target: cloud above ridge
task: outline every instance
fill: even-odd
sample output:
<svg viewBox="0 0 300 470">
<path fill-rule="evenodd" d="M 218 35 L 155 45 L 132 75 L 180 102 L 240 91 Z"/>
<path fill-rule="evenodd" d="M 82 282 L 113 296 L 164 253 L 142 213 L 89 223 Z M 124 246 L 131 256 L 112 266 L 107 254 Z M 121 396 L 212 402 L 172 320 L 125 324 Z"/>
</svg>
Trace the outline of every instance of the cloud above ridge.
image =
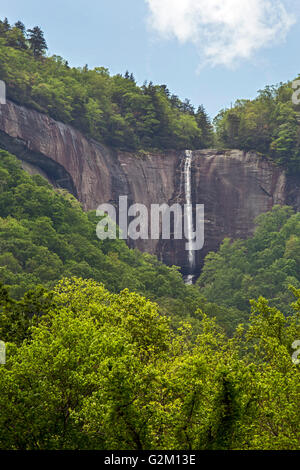
<svg viewBox="0 0 300 470">
<path fill-rule="evenodd" d="M 286 35 L 295 21 L 294 16 L 287 11 L 283 1 L 279 0 L 146 0 L 150 11 L 149 18 L 149 23 L 152 29 L 162 37 L 168 39 L 175 38 L 181 43 L 194 43 L 202 58 L 212 66 L 219 65 L 230 67 L 234 65 L 241 59 L 249 59 L 259 49 L 285 40 Z"/>
</svg>

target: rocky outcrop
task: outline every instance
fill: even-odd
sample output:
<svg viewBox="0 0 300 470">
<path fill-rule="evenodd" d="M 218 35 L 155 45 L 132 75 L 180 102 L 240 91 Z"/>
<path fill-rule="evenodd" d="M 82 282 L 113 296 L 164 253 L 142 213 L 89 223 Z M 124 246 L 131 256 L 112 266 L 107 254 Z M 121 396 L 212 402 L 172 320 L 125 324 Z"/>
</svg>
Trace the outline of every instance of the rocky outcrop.
<svg viewBox="0 0 300 470">
<path fill-rule="evenodd" d="M 53 185 L 66 188 L 78 198 L 85 209 L 96 209 L 99 204 L 109 202 L 117 205 L 119 195 L 127 195 L 129 204 L 135 203 L 144 203 L 149 209 L 152 204 L 185 202 L 183 175 L 185 153 L 174 151 L 139 155 L 113 150 L 85 137 L 78 131 L 67 125 L 58 122 L 43 114 L 17 105 L 8 101 L 6 105 L 0 106 L 0 146 L 17 155 L 23 162 L 24 167 L 31 172 L 37 171 L 47 177 Z M 200 269 L 203 258 L 208 252 L 216 249 L 225 237 L 238 238 L 246 238 L 253 233 L 255 217 L 271 209 L 274 204 L 289 204 L 300 210 L 300 182 L 286 177 L 285 172 L 257 154 L 234 150 L 225 152 L 210 150 L 202 150 L 192 152 L 192 194 L 193 204 L 205 204 L 205 247 L 196 255 L 196 270 Z M 183 271 L 188 271 L 187 253 L 185 249 L 186 240 L 138 240 L 133 244 L 144 251 L 157 254 L 166 264 L 182 266 Z"/>
</svg>

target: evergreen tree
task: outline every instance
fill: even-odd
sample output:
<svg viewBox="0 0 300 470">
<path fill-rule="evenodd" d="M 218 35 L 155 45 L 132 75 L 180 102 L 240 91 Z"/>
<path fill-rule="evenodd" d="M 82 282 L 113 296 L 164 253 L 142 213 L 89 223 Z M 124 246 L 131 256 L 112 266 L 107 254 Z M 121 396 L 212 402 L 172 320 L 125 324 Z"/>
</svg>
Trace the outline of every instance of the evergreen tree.
<svg viewBox="0 0 300 470">
<path fill-rule="evenodd" d="M 37 26 L 32 29 L 28 29 L 27 31 L 29 34 L 29 39 L 30 49 L 32 50 L 35 57 L 41 57 L 45 52 L 48 48 L 45 40 L 43 31 Z"/>
<path fill-rule="evenodd" d="M 2 22 L 0 19 L 0 38 L 1 36 L 3 37 L 11 28 L 10 24 L 9 23 L 7 18 L 5 18 Z"/>
<path fill-rule="evenodd" d="M 194 115 L 195 110 L 193 105 L 191 103 L 189 99 L 185 99 L 185 100 L 182 105 L 182 111 L 189 114 Z"/>
<path fill-rule="evenodd" d="M 209 117 L 204 108 L 203 105 L 200 105 L 197 110 L 195 117 L 196 117 L 196 121 L 198 126 L 202 131 L 203 142 L 202 143 L 203 147 L 206 148 L 210 147 L 213 145 L 214 137 L 214 132 L 213 127 L 210 121 Z"/>
<path fill-rule="evenodd" d="M 20 30 L 25 37 L 26 31 L 25 25 L 20 21 L 17 21 L 14 26 L 16 28 Z"/>
<path fill-rule="evenodd" d="M 11 25 L 9 23 L 7 18 L 5 18 L 3 22 L 3 26 L 5 31 L 9 31 L 11 29 Z"/>
</svg>

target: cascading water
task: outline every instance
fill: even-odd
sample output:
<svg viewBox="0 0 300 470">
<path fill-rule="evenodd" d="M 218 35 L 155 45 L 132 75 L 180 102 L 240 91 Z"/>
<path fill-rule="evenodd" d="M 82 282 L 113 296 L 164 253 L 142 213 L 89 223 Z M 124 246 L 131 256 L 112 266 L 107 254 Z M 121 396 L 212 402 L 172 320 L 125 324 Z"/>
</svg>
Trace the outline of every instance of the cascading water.
<svg viewBox="0 0 300 470">
<path fill-rule="evenodd" d="M 186 149 L 185 154 L 184 175 L 185 193 L 186 203 L 188 207 L 187 208 L 186 218 L 188 242 L 188 264 L 190 273 L 186 276 L 185 280 L 186 284 L 192 284 L 194 279 L 195 257 L 195 252 L 192 248 L 192 238 L 194 230 L 193 227 L 193 221 L 192 198 L 192 176 L 191 172 L 192 162 L 192 151 Z"/>
</svg>

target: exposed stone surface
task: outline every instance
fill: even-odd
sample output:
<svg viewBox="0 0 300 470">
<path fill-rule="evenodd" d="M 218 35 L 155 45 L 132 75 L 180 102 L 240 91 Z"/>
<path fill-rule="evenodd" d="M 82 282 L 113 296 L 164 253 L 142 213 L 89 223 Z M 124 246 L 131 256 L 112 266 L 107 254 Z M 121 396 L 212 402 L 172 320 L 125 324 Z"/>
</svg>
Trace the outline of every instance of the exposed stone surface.
<svg viewBox="0 0 300 470">
<path fill-rule="evenodd" d="M 9 102 L 5 105 L 0 106 L 0 146 L 17 155 L 23 162 L 24 167 L 32 173 L 34 169 L 48 177 L 52 184 L 66 188 L 78 197 L 85 209 L 96 209 L 100 203 L 111 202 L 117 205 L 119 195 L 127 195 L 129 204 L 135 202 L 144 204 L 149 208 L 151 204 L 185 202 L 183 175 L 184 152 L 169 151 L 164 153 L 138 155 L 111 150 L 97 142 L 85 138 L 80 132 L 45 115 Z M 224 237 L 245 238 L 253 233 L 255 217 L 271 209 L 274 204 L 290 204 L 300 211 L 300 181 L 288 179 L 283 170 L 275 166 L 269 161 L 255 154 L 234 150 L 226 152 L 211 150 L 193 151 L 192 173 L 193 203 L 205 204 L 205 246 L 197 255 L 197 267 L 200 268 L 204 255 L 217 248 Z M 155 253 L 168 264 L 175 264 L 187 271 L 187 253 L 185 249 L 185 241 L 149 241 L 136 241 L 134 245 L 145 251 Z"/>
</svg>

